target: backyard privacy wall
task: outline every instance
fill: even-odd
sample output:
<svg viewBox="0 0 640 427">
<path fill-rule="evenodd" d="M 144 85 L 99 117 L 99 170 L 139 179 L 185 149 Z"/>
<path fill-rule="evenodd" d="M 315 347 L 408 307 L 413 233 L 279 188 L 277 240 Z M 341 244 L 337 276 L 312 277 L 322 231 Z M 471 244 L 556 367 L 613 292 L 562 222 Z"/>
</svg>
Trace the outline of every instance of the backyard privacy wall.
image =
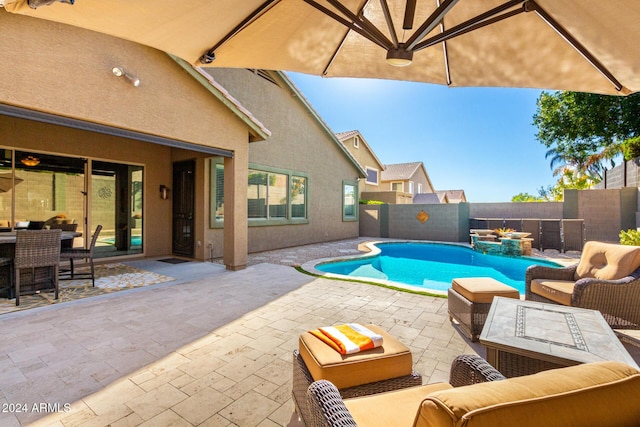
<svg viewBox="0 0 640 427">
<path fill-rule="evenodd" d="M 636 217 L 638 209 L 638 187 L 602 190 L 565 190 L 565 202 L 515 203 L 481 203 L 398 205 L 360 205 L 360 237 L 385 237 L 403 239 L 469 242 L 469 218 L 528 218 L 551 219 L 584 219 L 586 240 L 594 240 L 619 242 L 619 231 L 636 227 Z M 428 215 L 428 219 L 422 224 L 417 217 L 422 210 Z"/>
</svg>

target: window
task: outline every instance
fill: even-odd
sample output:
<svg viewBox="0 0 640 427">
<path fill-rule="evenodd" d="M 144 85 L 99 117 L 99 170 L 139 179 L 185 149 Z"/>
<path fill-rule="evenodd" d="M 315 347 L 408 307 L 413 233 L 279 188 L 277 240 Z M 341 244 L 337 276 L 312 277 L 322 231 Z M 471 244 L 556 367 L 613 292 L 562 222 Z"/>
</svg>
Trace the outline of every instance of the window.
<svg viewBox="0 0 640 427">
<path fill-rule="evenodd" d="M 353 147 L 357 149 L 358 147 L 359 149 L 359 146 L 360 140 L 358 136 L 355 136 L 353 142 Z"/>
<path fill-rule="evenodd" d="M 343 181 L 343 221 L 356 221 L 358 218 L 358 188 L 357 183 L 352 182 L 348 181 Z"/>
<path fill-rule="evenodd" d="M 366 178 L 366 182 L 367 184 L 371 184 L 378 185 L 378 178 L 379 174 L 377 169 L 366 167 L 366 174 L 367 174 Z"/>
<path fill-rule="evenodd" d="M 422 183 L 418 183 L 418 194 L 421 194 L 422 192 Z"/>
<path fill-rule="evenodd" d="M 306 209 L 306 184 L 307 180 L 305 177 L 297 176 L 292 176 L 291 195 L 291 217 L 297 219 L 306 219 L 307 215 Z"/>
<path fill-rule="evenodd" d="M 404 190 L 404 183 L 402 182 L 392 182 L 391 185 L 391 189 L 392 191 L 396 191 L 403 192 Z"/>
<path fill-rule="evenodd" d="M 308 212 L 307 178 L 304 174 L 250 165 L 248 176 L 247 201 L 249 225 L 258 225 L 306 223 Z M 216 158 L 211 160 L 210 186 L 211 190 L 211 214 L 210 225 L 214 228 L 222 226 L 224 218 L 224 166 L 220 159 Z"/>
<path fill-rule="evenodd" d="M 414 183 L 413 181 L 409 181 L 409 191 L 407 191 L 411 194 L 415 193 L 414 192 Z"/>
</svg>

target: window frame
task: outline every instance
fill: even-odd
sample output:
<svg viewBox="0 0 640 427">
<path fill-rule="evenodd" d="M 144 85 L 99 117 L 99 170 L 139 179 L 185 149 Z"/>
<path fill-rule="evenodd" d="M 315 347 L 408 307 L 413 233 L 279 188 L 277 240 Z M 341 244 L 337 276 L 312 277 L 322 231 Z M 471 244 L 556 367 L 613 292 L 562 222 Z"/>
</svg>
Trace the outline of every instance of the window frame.
<svg viewBox="0 0 640 427">
<path fill-rule="evenodd" d="M 257 172 L 266 173 L 268 178 L 269 174 L 287 175 L 287 192 L 286 217 L 269 218 L 268 213 L 269 202 L 267 199 L 267 218 L 249 218 L 247 213 L 248 226 L 265 226 L 284 225 L 309 224 L 309 175 L 303 172 L 270 167 L 249 162 L 247 179 L 250 172 Z M 210 186 L 209 191 L 209 229 L 223 228 L 224 224 L 224 219 L 218 219 L 215 214 L 217 201 L 216 194 L 216 187 L 217 183 L 216 174 L 216 165 L 223 165 L 223 158 L 219 157 L 210 158 L 209 177 Z M 293 217 L 292 206 L 292 199 L 293 177 L 305 179 L 304 192 L 304 217 Z"/>
<path fill-rule="evenodd" d="M 404 182 L 402 181 L 392 181 L 390 184 L 390 190 L 393 191 L 404 192 Z M 394 184 L 400 184 L 401 189 L 394 189 Z"/>
<path fill-rule="evenodd" d="M 377 168 L 373 168 L 368 166 L 365 166 L 365 170 L 366 174 L 365 182 L 366 184 L 375 185 L 379 185 L 380 176 L 380 172 Z M 375 182 L 369 181 L 369 171 L 374 171 L 376 174 L 376 180 Z"/>
<path fill-rule="evenodd" d="M 346 222 L 359 221 L 359 189 L 357 181 L 346 180 L 342 180 L 342 203 L 341 201 L 342 208 L 342 221 Z M 353 216 L 345 214 L 345 208 L 347 205 L 345 204 L 346 190 L 346 186 L 350 186 L 354 188 L 355 195 L 354 206 L 354 214 Z"/>
</svg>

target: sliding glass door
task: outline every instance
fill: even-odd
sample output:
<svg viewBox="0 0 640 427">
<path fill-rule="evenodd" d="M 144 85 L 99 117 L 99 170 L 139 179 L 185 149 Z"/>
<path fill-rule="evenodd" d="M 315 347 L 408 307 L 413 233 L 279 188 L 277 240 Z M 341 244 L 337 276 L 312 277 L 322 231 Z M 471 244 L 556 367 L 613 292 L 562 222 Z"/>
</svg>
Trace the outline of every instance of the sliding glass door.
<svg viewBox="0 0 640 427">
<path fill-rule="evenodd" d="M 94 252 L 96 257 L 102 257 L 143 253 L 143 167 L 139 166 L 99 161 L 93 161 L 91 169 L 91 219 L 93 224 L 101 224 L 103 228 Z"/>
<path fill-rule="evenodd" d="M 109 162 L 19 150 L 0 148 L 0 232 L 24 228 L 36 229 L 57 227 L 61 225 L 73 227 L 83 235 L 75 240 L 74 246 L 83 246 L 89 243 L 92 234 L 98 224 L 104 226 L 94 252 L 96 257 L 105 257 L 130 254 L 139 254 L 143 252 L 143 166 Z"/>
</svg>

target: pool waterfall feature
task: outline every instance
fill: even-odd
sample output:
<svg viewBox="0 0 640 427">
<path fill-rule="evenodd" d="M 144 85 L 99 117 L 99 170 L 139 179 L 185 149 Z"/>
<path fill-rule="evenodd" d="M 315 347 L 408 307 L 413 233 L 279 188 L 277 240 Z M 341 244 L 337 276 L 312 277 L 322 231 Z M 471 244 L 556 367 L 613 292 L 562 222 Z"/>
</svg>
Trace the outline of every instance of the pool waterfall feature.
<svg viewBox="0 0 640 427">
<path fill-rule="evenodd" d="M 511 237 L 509 233 L 506 233 L 505 236 L 500 238 L 500 241 L 496 241 L 496 236 L 491 233 L 481 233 L 485 230 L 472 230 L 471 239 L 471 244 L 473 249 L 484 254 L 511 256 L 526 256 L 531 255 L 533 238 L 521 237 L 517 236 Z M 530 234 L 528 233 L 511 233 L 514 234 Z"/>
</svg>

